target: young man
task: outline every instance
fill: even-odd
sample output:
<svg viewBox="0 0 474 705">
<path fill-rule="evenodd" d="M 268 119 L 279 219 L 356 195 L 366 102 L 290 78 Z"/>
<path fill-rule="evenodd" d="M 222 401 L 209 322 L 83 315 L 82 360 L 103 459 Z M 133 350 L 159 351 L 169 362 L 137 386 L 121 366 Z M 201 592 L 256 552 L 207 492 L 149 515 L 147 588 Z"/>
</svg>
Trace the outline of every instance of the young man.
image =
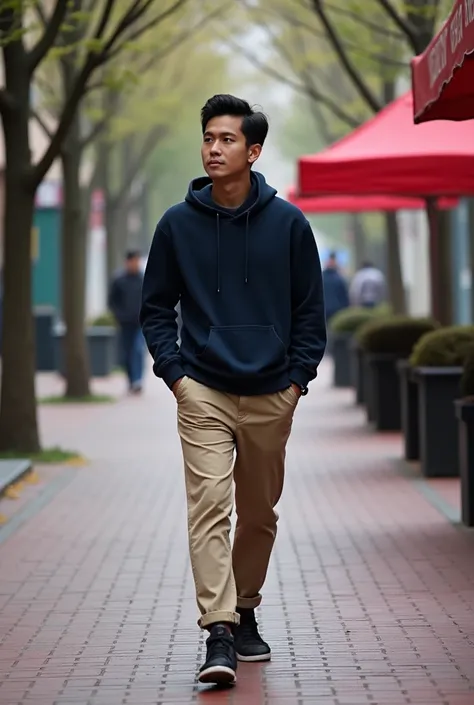
<svg viewBox="0 0 474 705">
<path fill-rule="evenodd" d="M 269 128 L 265 115 L 253 111 L 247 102 L 229 95 L 216 95 L 202 108 L 202 162 L 208 177 L 192 181 L 185 201 L 167 210 L 156 228 L 144 280 L 141 323 L 157 376 L 162 377 L 177 399 L 178 425 L 184 458 L 190 553 L 202 628 L 209 630 L 206 660 L 198 675 L 201 683 L 234 683 L 237 660 L 261 661 L 270 659 L 270 648 L 259 635 L 254 610 L 258 606 L 275 537 L 278 516 L 274 509 L 282 492 L 286 446 L 299 397 L 315 377 L 326 343 L 324 304 L 320 262 L 313 234 L 301 211 L 276 196 L 276 191 L 267 185 L 262 175 L 250 171 L 261 152 Z M 230 544 L 231 517 L 234 479 L 237 523 L 233 549 Z M 182 317 L 181 344 L 177 346 L 176 303 L 180 300 Z"/>
<path fill-rule="evenodd" d="M 135 394 L 141 393 L 144 362 L 144 343 L 139 321 L 141 303 L 143 276 L 140 252 L 131 250 L 126 253 L 124 270 L 113 279 L 109 294 L 109 308 L 116 320 L 120 331 L 120 348 L 122 363 L 127 375 L 130 393 Z"/>
<path fill-rule="evenodd" d="M 324 291 L 326 315 L 326 321 L 329 322 L 332 317 L 341 310 L 349 306 L 349 299 L 348 286 L 345 279 L 340 273 L 337 260 L 337 256 L 335 252 L 331 252 L 329 256 L 325 267 L 322 274 Z"/>
</svg>

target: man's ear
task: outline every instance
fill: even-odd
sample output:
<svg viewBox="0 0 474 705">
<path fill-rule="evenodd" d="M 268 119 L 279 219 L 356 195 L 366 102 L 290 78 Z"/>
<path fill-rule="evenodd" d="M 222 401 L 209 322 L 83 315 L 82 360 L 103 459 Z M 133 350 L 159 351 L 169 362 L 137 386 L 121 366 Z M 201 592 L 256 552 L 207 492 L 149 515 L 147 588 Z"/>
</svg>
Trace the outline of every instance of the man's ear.
<svg viewBox="0 0 474 705">
<path fill-rule="evenodd" d="M 251 165 L 256 162 L 260 155 L 262 151 L 262 146 L 258 144 L 255 144 L 250 147 L 248 151 L 248 161 Z"/>
</svg>

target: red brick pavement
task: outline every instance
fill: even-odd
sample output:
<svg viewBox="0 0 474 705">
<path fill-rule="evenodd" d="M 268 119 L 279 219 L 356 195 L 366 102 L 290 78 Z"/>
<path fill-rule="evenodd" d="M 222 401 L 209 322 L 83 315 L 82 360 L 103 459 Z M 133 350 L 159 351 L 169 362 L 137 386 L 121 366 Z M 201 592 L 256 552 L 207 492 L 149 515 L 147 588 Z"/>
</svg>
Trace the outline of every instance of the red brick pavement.
<svg viewBox="0 0 474 705">
<path fill-rule="evenodd" d="M 365 429 L 363 414 L 352 406 L 350 392 L 329 390 L 327 366 L 308 397 L 300 402 L 289 452 L 287 483 L 280 509 L 280 531 L 268 578 L 260 618 L 264 634 L 273 646 L 273 661 L 265 665 L 241 664 L 236 689 L 222 692 L 205 691 L 193 679 L 203 655 L 187 554 L 183 485 L 173 399 L 159 383 L 151 380 L 144 398 L 123 398 L 114 405 L 80 409 L 44 408 L 41 413 L 45 443 L 79 448 L 92 460 L 89 467 L 62 470 L 37 490 L 50 495 L 41 504 L 31 500 L 16 530 L 5 536 L 8 524 L 0 530 L 0 705 L 165 705 L 198 703 L 256 705 L 405 705 L 474 705 L 474 535 L 450 523 L 411 479 L 401 474 L 393 460 L 401 455 L 401 444 L 397 435 L 377 436 Z"/>
</svg>

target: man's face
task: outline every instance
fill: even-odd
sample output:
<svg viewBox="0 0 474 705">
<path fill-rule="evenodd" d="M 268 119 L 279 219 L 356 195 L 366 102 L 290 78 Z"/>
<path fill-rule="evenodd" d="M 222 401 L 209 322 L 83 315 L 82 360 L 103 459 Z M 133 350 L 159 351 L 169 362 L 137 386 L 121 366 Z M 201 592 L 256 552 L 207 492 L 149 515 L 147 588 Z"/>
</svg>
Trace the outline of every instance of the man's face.
<svg viewBox="0 0 474 705">
<path fill-rule="evenodd" d="M 133 273 L 134 274 L 138 273 L 138 272 L 140 268 L 140 261 L 139 257 L 132 257 L 134 258 L 127 259 L 126 262 L 126 268 L 129 273 Z"/>
<path fill-rule="evenodd" d="M 209 120 L 203 138 L 201 153 L 203 165 L 206 172 L 213 181 L 236 176 L 246 172 L 251 164 L 256 161 L 261 151 L 261 145 L 247 146 L 245 137 L 241 130 L 242 118 L 233 116 L 220 116 Z"/>
</svg>

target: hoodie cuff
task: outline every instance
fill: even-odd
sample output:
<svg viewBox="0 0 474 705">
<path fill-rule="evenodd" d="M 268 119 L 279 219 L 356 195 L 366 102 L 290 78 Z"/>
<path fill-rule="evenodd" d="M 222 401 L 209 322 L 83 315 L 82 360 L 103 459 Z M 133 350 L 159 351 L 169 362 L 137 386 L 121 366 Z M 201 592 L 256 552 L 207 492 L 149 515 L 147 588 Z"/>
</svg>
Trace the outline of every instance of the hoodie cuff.
<svg viewBox="0 0 474 705">
<path fill-rule="evenodd" d="M 303 389 L 308 387 L 309 383 L 315 378 L 313 376 L 308 374 L 302 367 L 292 367 L 289 371 L 289 377 L 290 381 L 298 386 Z"/>
<path fill-rule="evenodd" d="M 178 359 L 174 359 L 164 366 L 166 367 L 161 366 L 161 369 L 158 375 L 155 363 L 154 368 L 153 368 L 156 376 L 162 377 L 167 386 L 171 389 L 174 383 L 179 379 L 185 376 L 185 373 L 181 363 Z"/>
</svg>

